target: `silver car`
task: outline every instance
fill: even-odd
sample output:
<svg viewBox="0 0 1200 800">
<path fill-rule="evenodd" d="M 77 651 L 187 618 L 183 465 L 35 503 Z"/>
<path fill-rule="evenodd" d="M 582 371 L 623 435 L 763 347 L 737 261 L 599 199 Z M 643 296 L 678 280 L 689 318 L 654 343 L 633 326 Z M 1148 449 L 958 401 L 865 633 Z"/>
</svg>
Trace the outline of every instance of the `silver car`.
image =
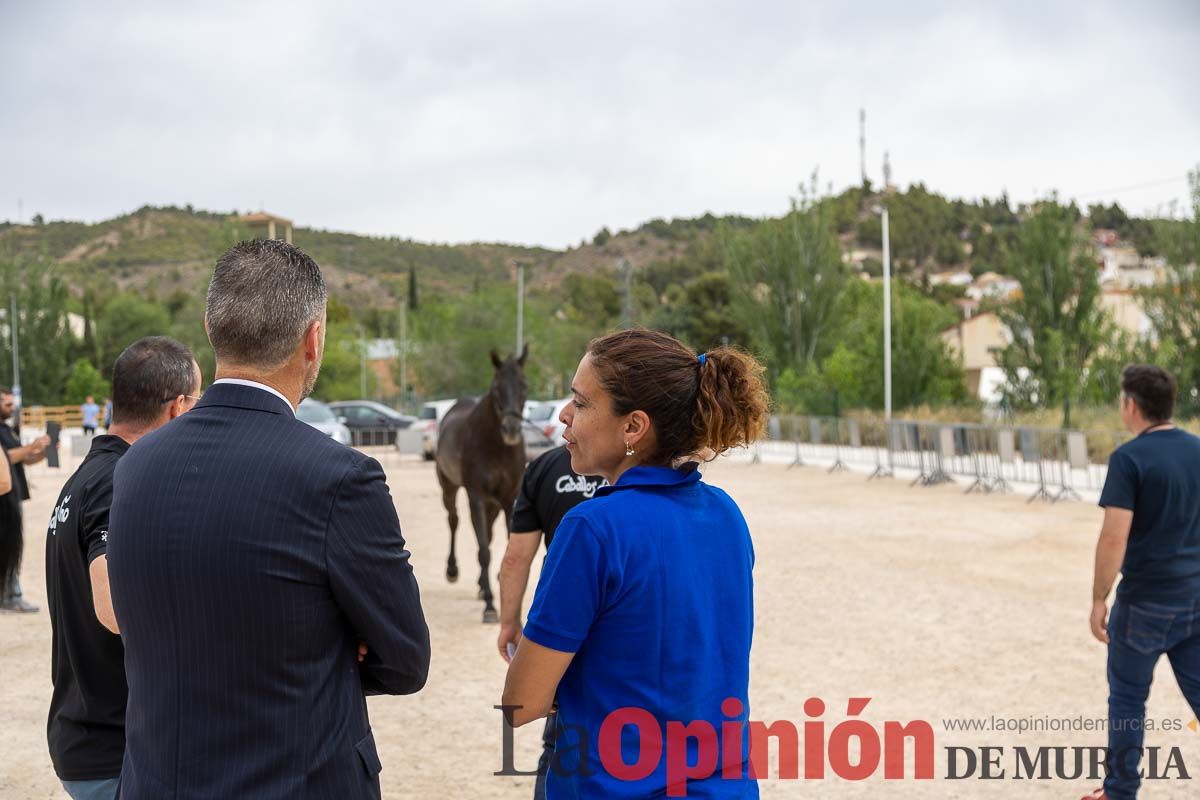
<svg viewBox="0 0 1200 800">
<path fill-rule="evenodd" d="M 336 441 L 345 445 L 351 445 L 351 434 L 346 425 L 342 423 L 328 406 L 311 398 L 306 398 L 300 402 L 297 412 L 297 418 L 329 436 Z"/>
</svg>

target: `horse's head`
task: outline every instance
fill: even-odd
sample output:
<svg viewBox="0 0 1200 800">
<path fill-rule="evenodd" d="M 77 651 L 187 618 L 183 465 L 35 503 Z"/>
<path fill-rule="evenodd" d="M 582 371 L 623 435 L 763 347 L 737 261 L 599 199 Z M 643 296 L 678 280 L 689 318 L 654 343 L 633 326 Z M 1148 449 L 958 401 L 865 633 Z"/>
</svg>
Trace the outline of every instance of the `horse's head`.
<svg viewBox="0 0 1200 800">
<path fill-rule="evenodd" d="M 489 394 L 495 411 L 501 422 L 500 431 L 505 444 L 512 446 L 521 445 L 524 441 L 522 428 L 524 417 L 524 405 L 527 398 L 527 388 L 523 369 L 528 350 L 527 344 L 518 358 L 512 356 L 502 359 L 495 349 L 490 354 L 495 371 Z"/>
</svg>

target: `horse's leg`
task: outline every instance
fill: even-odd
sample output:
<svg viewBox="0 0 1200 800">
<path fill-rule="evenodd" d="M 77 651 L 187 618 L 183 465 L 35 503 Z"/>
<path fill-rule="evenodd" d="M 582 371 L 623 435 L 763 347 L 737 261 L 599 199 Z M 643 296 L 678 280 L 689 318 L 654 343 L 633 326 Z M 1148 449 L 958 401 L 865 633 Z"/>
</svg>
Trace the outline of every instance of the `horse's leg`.
<svg viewBox="0 0 1200 800">
<path fill-rule="evenodd" d="M 502 506 L 504 514 L 506 540 L 511 537 L 512 531 L 511 517 L 513 508 L 513 503 Z"/>
<path fill-rule="evenodd" d="M 493 596 L 490 585 L 489 574 L 490 567 L 489 524 L 494 517 L 489 511 L 487 497 L 474 495 L 469 492 L 469 504 L 478 547 L 478 557 L 480 568 L 480 591 L 485 605 L 483 616 L 483 623 L 494 623 L 498 621 L 498 614 L 493 603 Z"/>
<path fill-rule="evenodd" d="M 493 536 L 494 524 L 499 512 L 500 508 L 491 498 L 487 498 L 485 502 L 486 514 L 486 547 L 490 562 L 490 548 Z M 479 581 L 478 599 L 486 600 L 486 593 L 490 587 L 490 578 L 486 569 L 482 569 Z"/>
<path fill-rule="evenodd" d="M 442 497 L 444 506 L 448 515 L 448 521 L 450 529 L 450 547 L 446 570 L 447 581 L 452 583 L 457 581 L 459 573 L 456 561 L 455 551 L 456 533 L 459 521 L 456 505 L 456 499 L 458 488 L 438 470 L 437 476 L 442 489 Z"/>
</svg>

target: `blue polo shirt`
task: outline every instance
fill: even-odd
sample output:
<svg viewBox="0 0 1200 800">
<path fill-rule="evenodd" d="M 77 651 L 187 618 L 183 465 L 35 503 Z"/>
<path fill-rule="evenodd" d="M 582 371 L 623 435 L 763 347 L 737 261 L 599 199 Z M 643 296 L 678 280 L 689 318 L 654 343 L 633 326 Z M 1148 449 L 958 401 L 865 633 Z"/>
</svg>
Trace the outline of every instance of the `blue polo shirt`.
<svg viewBox="0 0 1200 800">
<path fill-rule="evenodd" d="M 539 645 L 575 655 L 558 688 L 558 736 L 547 784 L 548 798 L 634 798 L 661 794 L 667 786 L 666 722 L 708 721 L 717 738 L 717 764 L 711 778 L 687 781 L 687 797 L 758 798 L 758 783 L 745 777 L 748 731 L 743 725 L 738 779 L 722 779 L 721 723 L 748 719 L 749 660 L 753 626 L 753 546 L 740 508 L 721 490 L 703 483 L 694 463 L 681 468 L 635 467 L 625 472 L 615 485 L 598 488 L 594 498 L 572 509 L 562 520 L 542 571 L 523 635 Z M 607 771 L 600 756 L 600 729 L 607 715 L 626 706 L 641 709 L 654 718 L 663 744 L 660 760 L 649 776 L 627 781 Z M 621 731 L 620 754 L 624 765 L 637 765 L 643 756 L 640 729 L 628 724 Z M 695 765 L 701 755 L 694 739 L 688 741 L 687 764 Z M 726 717 L 721 706 L 727 698 L 737 699 L 741 711 Z"/>
<path fill-rule="evenodd" d="M 1110 457 L 1106 480 L 1099 502 L 1101 506 L 1132 510 L 1133 516 L 1117 597 L 1130 602 L 1144 601 L 1188 605 L 1200 600 L 1200 438 L 1178 428 L 1140 434 L 1114 451 Z"/>
</svg>

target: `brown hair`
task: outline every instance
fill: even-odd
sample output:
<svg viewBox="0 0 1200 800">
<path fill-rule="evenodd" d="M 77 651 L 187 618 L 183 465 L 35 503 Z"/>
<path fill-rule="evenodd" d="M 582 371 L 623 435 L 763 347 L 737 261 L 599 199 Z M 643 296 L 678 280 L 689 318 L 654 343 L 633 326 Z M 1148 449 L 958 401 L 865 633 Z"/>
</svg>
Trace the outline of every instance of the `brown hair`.
<svg viewBox="0 0 1200 800">
<path fill-rule="evenodd" d="M 656 452 L 646 454 L 645 463 L 664 464 L 711 449 L 711 459 L 732 448 L 750 443 L 764 432 L 769 414 L 769 398 L 763 382 L 763 367 L 750 355 L 733 347 L 721 346 L 705 354 L 702 363 L 690 348 L 663 332 L 635 329 L 615 333 L 593 340 L 587 349 L 601 384 L 613 400 L 614 410 L 618 417 L 641 409 L 651 418 L 656 434 Z"/>
<path fill-rule="evenodd" d="M 1174 377 L 1164 369 L 1155 365 L 1139 364 L 1130 364 L 1123 369 L 1121 380 L 1121 389 L 1137 406 L 1148 422 L 1165 422 L 1171 418 L 1176 399 L 1177 387 Z"/>
</svg>

